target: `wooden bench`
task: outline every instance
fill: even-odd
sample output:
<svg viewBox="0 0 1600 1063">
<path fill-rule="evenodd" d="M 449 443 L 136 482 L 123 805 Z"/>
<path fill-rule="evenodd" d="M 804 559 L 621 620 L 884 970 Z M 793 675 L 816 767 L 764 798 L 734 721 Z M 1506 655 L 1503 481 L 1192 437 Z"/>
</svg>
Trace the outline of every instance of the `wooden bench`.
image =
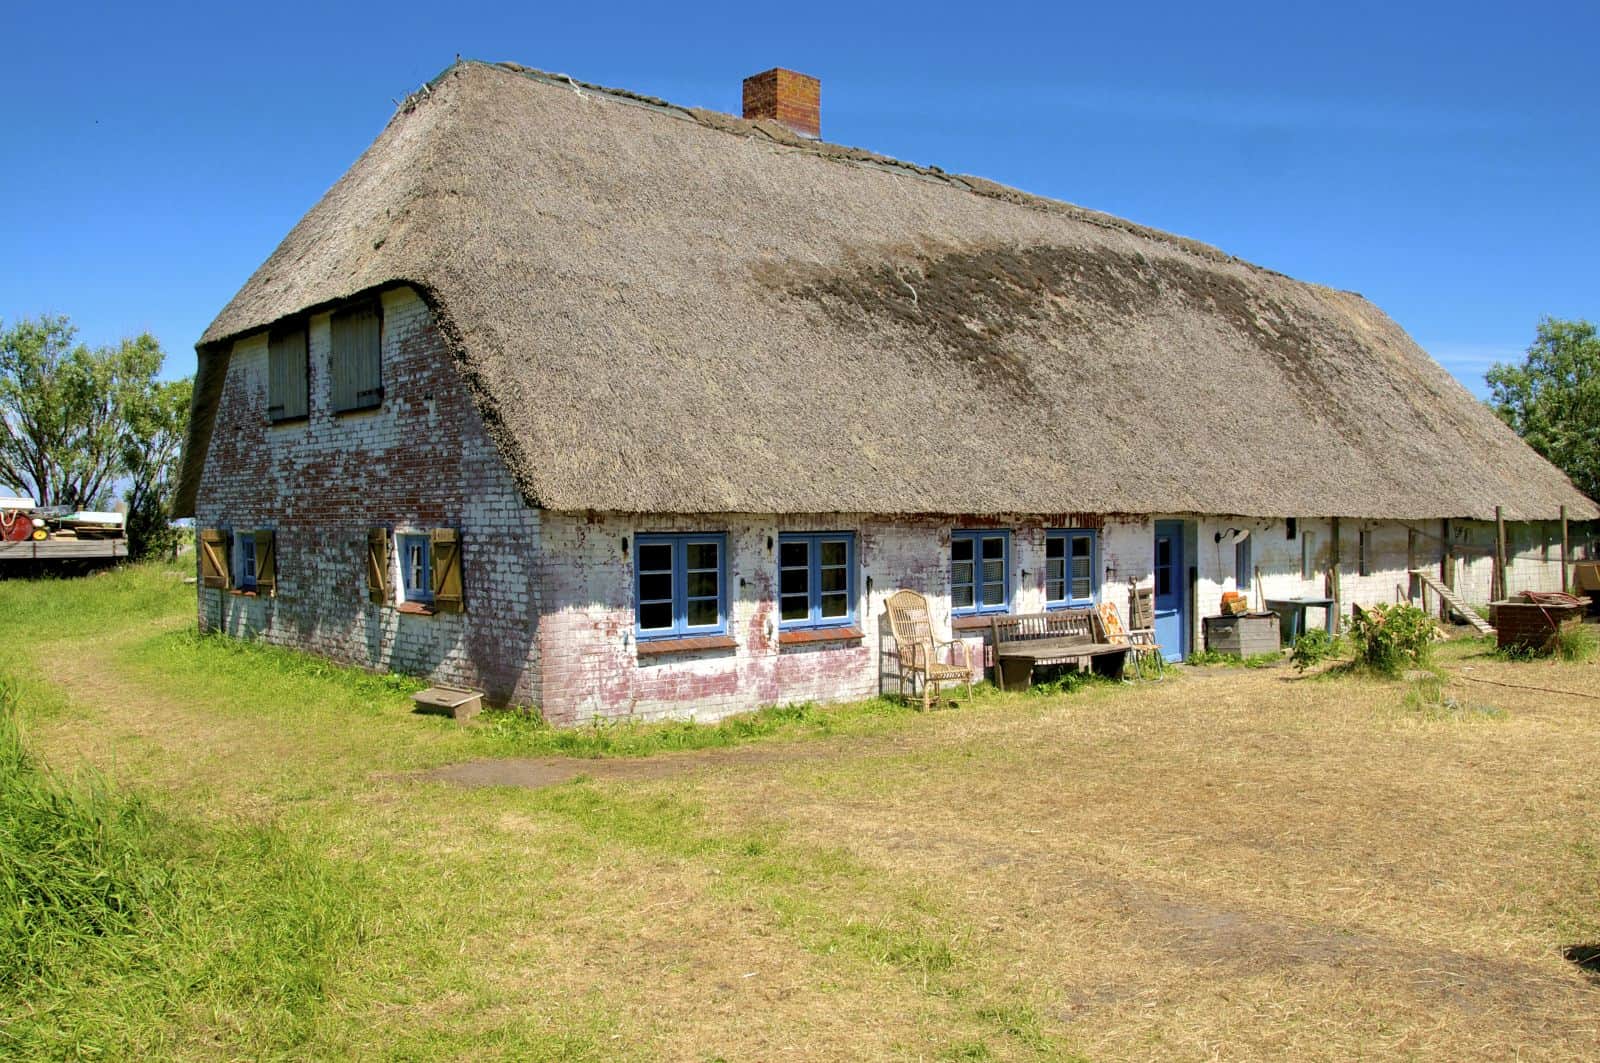
<svg viewBox="0 0 1600 1063">
<path fill-rule="evenodd" d="M 1043 613 L 996 617 L 990 622 L 997 683 L 1002 691 L 1009 688 L 1026 690 L 1031 686 L 1032 670 L 1039 665 L 1068 664 L 1106 676 L 1121 677 L 1129 648 L 1128 644 L 1114 644 L 1104 637 L 1096 611 L 1092 609 L 1065 609 Z"/>
</svg>

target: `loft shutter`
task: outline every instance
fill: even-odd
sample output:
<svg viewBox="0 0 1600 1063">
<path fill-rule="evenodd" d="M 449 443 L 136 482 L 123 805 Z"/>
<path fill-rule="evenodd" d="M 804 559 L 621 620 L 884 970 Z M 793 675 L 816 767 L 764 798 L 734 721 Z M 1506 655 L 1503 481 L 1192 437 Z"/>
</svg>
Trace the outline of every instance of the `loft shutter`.
<svg viewBox="0 0 1600 1063">
<path fill-rule="evenodd" d="M 308 413 L 307 339 L 306 325 L 302 322 L 299 326 L 270 334 L 269 341 L 268 417 L 274 422 L 292 420 L 306 417 Z"/>
<path fill-rule="evenodd" d="M 275 536 L 273 530 L 255 530 L 254 535 L 256 590 L 259 597 L 276 597 L 276 580 L 275 575 L 276 561 Z"/>
<path fill-rule="evenodd" d="M 368 530 L 367 541 L 367 583 L 370 601 L 377 604 L 383 604 L 389 601 L 388 581 L 389 576 L 388 534 L 385 529 L 376 528 Z"/>
<path fill-rule="evenodd" d="M 373 302 L 339 311 L 333 315 L 331 324 L 332 398 L 334 412 L 338 412 L 377 407 L 382 401 L 380 348 L 381 340 L 381 313 L 377 304 Z"/>
<path fill-rule="evenodd" d="M 463 597 L 459 532 L 453 529 L 436 529 L 431 534 L 432 591 L 434 607 L 438 612 L 463 612 Z"/>
<path fill-rule="evenodd" d="M 205 529 L 200 532 L 198 540 L 202 585 L 207 588 L 219 588 L 226 589 L 229 585 L 230 567 L 228 563 L 228 532 L 218 529 Z"/>
</svg>

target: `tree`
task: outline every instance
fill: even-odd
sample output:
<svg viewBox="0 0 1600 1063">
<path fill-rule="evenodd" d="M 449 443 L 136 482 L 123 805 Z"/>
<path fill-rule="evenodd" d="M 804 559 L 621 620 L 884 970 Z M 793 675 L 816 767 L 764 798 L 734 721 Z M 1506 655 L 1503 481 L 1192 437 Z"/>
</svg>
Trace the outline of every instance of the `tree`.
<svg viewBox="0 0 1600 1063">
<path fill-rule="evenodd" d="M 123 465 L 130 482 L 125 497 L 127 504 L 127 530 L 131 556 L 136 559 L 176 547 L 178 534 L 171 527 L 171 509 L 178 465 L 187 428 L 193 385 L 192 377 L 176 381 L 155 381 L 129 405 L 123 441 Z"/>
<path fill-rule="evenodd" d="M 0 478 L 44 505 L 97 509 L 108 504 L 123 468 L 128 407 L 151 385 L 164 357 L 158 342 L 148 334 L 124 340 L 117 346 L 94 349 L 75 343 L 76 331 L 65 316 L 43 316 L 0 331 Z"/>
<path fill-rule="evenodd" d="M 1569 321 L 1546 317 L 1539 322 L 1536 338 L 1521 364 L 1496 363 L 1487 374 L 1493 410 L 1535 450 L 1567 474 L 1579 489 L 1592 498 L 1600 498 L 1600 337 L 1594 324 L 1586 320 Z"/>
<path fill-rule="evenodd" d="M 147 333 L 94 349 L 76 342 L 76 329 L 65 316 L 44 316 L 0 328 L 0 480 L 15 490 L 32 496 L 42 506 L 107 509 L 119 486 L 125 487 L 130 555 L 137 557 L 170 544 L 169 513 L 176 466 L 187 425 L 192 379 L 164 383 L 155 378 L 165 358 L 157 340 Z"/>
</svg>

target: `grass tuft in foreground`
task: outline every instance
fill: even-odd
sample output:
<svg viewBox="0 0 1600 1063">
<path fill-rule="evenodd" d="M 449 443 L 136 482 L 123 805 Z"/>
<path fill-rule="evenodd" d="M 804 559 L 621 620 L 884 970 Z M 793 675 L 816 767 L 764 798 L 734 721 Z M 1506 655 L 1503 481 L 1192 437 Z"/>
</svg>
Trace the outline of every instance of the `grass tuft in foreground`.
<svg viewBox="0 0 1600 1063">
<path fill-rule="evenodd" d="M 149 815 L 140 801 L 120 799 L 95 779 L 70 787 L 44 773 L 23 746 L 16 724 L 16 686 L 8 679 L 0 678 L 0 987 L 21 988 L 65 950 L 133 933 L 148 914 L 152 900 L 169 886 L 163 867 L 143 857 L 150 830 Z"/>
<path fill-rule="evenodd" d="M 92 776 L 69 782 L 43 770 L 25 748 L 17 723 L 17 685 L 0 676 L 0 1055 L 21 1058 L 165 1055 L 196 1046 L 171 1042 L 177 1010 L 187 1013 L 191 1028 L 250 1054 L 274 1054 L 304 1042 L 323 1003 L 338 954 L 360 941 L 364 911 L 349 880 L 309 849 L 269 827 L 215 828 L 167 820 L 137 796 L 122 795 Z"/>
</svg>

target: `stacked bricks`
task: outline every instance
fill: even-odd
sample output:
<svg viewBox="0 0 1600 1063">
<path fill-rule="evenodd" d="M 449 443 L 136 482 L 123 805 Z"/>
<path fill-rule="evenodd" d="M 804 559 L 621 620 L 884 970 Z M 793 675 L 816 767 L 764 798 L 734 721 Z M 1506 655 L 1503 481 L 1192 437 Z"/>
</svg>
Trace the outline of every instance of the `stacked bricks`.
<svg viewBox="0 0 1600 1063">
<path fill-rule="evenodd" d="M 799 135 L 812 139 L 820 139 L 820 81 L 814 77 L 781 68 L 775 68 L 743 80 L 743 118 L 777 121 Z"/>
</svg>

